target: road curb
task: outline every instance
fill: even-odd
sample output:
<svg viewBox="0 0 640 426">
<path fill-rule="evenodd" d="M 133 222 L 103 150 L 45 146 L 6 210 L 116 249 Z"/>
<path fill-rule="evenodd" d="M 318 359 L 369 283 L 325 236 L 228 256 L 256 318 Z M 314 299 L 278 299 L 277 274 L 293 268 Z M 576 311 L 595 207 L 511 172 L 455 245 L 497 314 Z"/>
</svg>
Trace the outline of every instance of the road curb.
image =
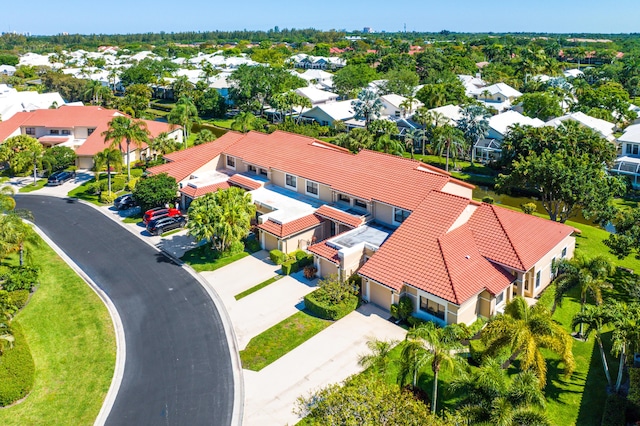
<svg viewBox="0 0 640 426">
<path fill-rule="evenodd" d="M 79 275 L 100 298 L 106 307 L 110 315 L 114 328 L 116 340 L 116 361 L 113 375 L 110 386 L 100 411 L 94 423 L 95 426 L 101 426 L 105 424 L 114 403 L 124 375 L 124 370 L 126 359 L 126 341 L 122 322 L 116 307 L 108 296 L 70 257 L 33 222 L 29 222 L 38 235 Z"/>
</svg>

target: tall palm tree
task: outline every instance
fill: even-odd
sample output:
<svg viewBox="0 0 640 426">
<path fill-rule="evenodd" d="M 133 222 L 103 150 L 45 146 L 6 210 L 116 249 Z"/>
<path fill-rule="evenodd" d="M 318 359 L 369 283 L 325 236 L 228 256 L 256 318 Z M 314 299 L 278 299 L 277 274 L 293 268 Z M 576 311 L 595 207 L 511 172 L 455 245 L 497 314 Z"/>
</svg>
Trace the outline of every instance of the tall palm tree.
<svg viewBox="0 0 640 426">
<path fill-rule="evenodd" d="M 487 347 L 485 354 L 489 356 L 493 356 L 503 349 L 508 348 L 511 353 L 511 357 L 502 367 L 507 367 L 515 358 L 520 358 L 522 369 L 534 371 L 540 380 L 541 387 L 545 385 L 547 368 L 545 359 L 541 352 L 541 348 L 546 348 L 560 355 L 565 367 L 565 374 L 570 375 L 573 371 L 575 366 L 572 351 L 572 338 L 561 325 L 553 321 L 550 313 L 547 308 L 539 304 L 530 307 L 524 298 L 518 296 L 508 303 L 503 314 L 498 315 L 492 318 L 482 332 L 482 338 Z"/>
<path fill-rule="evenodd" d="M 118 149 L 108 148 L 98 153 L 93 157 L 94 163 L 95 182 L 99 182 L 99 177 L 101 170 L 106 167 L 108 186 L 108 192 L 111 193 L 111 171 L 112 165 L 114 170 L 119 172 L 121 170 L 122 162 L 122 154 Z"/>
<path fill-rule="evenodd" d="M 619 392 L 622 381 L 624 367 L 626 363 L 626 353 L 636 353 L 640 351 L 640 303 L 628 304 L 618 303 L 614 305 L 615 317 L 613 322 L 614 328 L 612 335 L 612 351 L 614 355 L 619 356 L 619 369 L 614 391 Z"/>
<path fill-rule="evenodd" d="M 430 111 L 424 107 L 419 107 L 413 117 L 413 120 L 424 128 L 424 132 L 422 142 L 422 155 L 425 155 L 426 147 L 426 139 L 428 138 L 433 139 L 437 129 L 449 123 L 449 120 L 441 113 L 434 111 Z"/>
<path fill-rule="evenodd" d="M 199 121 L 199 117 L 197 109 L 195 105 L 191 99 L 183 95 L 178 101 L 167 117 L 168 122 L 174 125 L 182 125 L 184 143 L 185 149 L 187 146 L 187 141 L 193 124 Z"/>
<path fill-rule="evenodd" d="M 40 242 L 38 237 L 33 230 L 23 219 L 19 214 L 14 212 L 0 216 L 0 257 L 3 257 L 12 252 L 19 252 L 19 265 L 23 266 L 24 263 L 25 245 L 38 246 Z"/>
<path fill-rule="evenodd" d="M 474 156 L 475 146 L 479 140 L 486 137 L 489 131 L 489 125 L 488 118 L 491 116 L 487 110 L 487 109 L 479 105 L 468 105 L 462 109 L 462 116 L 458 121 L 457 126 L 463 133 L 470 147 L 469 157 L 473 165 L 474 161 Z"/>
<path fill-rule="evenodd" d="M 391 351 L 398 342 L 394 340 L 379 340 L 374 338 L 367 341 L 367 347 L 371 350 L 369 354 L 361 355 L 358 360 L 358 364 L 366 369 L 372 367 L 380 373 L 380 374 L 385 375 L 390 361 L 390 355 Z"/>
<path fill-rule="evenodd" d="M 552 309 L 552 315 L 557 306 L 561 306 L 564 296 L 572 289 L 576 287 L 580 289 L 580 293 L 581 311 L 583 311 L 587 301 L 587 296 L 590 295 L 594 298 L 597 305 L 602 304 L 602 289 L 611 286 L 606 280 L 614 274 L 614 266 L 604 256 L 599 256 L 589 259 L 582 256 L 578 256 L 571 260 L 561 260 L 556 267 L 559 273 L 554 282 L 556 288 L 554 302 Z M 582 322 L 580 325 L 579 336 L 582 336 L 583 330 Z"/>
<path fill-rule="evenodd" d="M 465 142 L 464 135 L 461 130 L 449 125 L 445 125 L 435 130 L 434 150 L 441 156 L 444 152 L 446 155 L 446 163 L 445 170 L 449 171 L 449 159 L 453 149 L 454 156 L 456 156 Z"/>
<path fill-rule="evenodd" d="M 159 154 L 164 155 L 176 151 L 179 147 L 178 142 L 173 138 L 169 137 L 168 132 L 161 132 L 157 137 L 153 138 L 150 142 L 150 146 L 153 151 Z"/>
<path fill-rule="evenodd" d="M 399 155 L 401 156 L 403 152 L 403 144 L 399 141 L 393 138 L 389 134 L 384 134 L 377 138 L 374 148 L 378 151 L 383 152 L 388 154 Z"/>
<path fill-rule="evenodd" d="M 243 133 L 246 133 L 251 130 L 255 130 L 257 125 L 258 120 L 256 116 L 249 112 L 242 112 L 236 116 L 230 126 L 232 130 L 239 131 Z"/>
<path fill-rule="evenodd" d="M 442 368 L 453 370 L 459 370 L 463 364 L 462 360 L 453 351 L 461 347 L 458 332 L 456 328 L 449 326 L 441 328 L 432 322 L 427 322 L 411 330 L 407 333 L 406 340 L 409 343 L 419 343 L 426 352 L 424 362 L 431 364 L 431 368 L 434 376 L 431 411 L 435 414 L 437 401 L 438 383 L 438 377 L 439 373 Z"/>
<path fill-rule="evenodd" d="M 365 120 L 365 128 L 367 128 L 372 121 L 379 118 L 384 107 L 382 102 L 377 94 L 371 90 L 365 89 L 358 93 L 357 99 L 351 102 L 351 104 L 355 113 L 355 118 L 361 120 Z"/>
<path fill-rule="evenodd" d="M 614 319 L 614 313 L 610 306 L 602 305 L 596 306 L 588 306 L 579 312 L 573 317 L 572 324 L 572 329 L 575 329 L 578 325 L 582 326 L 586 324 L 586 328 L 583 333 L 583 337 L 586 341 L 593 332 L 600 351 L 601 360 L 609 389 L 612 387 L 612 382 L 609 368 L 602 340 L 602 328 L 606 325 L 610 324 Z"/>
<path fill-rule="evenodd" d="M 411 159 L 415 159 L 414 158 L 415 145 L 416 141 L 422 141 L 425 135 L 425 130 L 417 128 L 416 129 L 412 129 L 405 134 L 405 138 L 404 140 L 406 149 L 410 150 L 410 155 Z"/>
<path fill-rule="evenodd" d="M 124 140 L 126 144 L 127 179 L 130 180 L 130 146 L 132 142 L 139 150 L 143 143 L 149 142 L 149 132 L 145 122 L 138 120 L 134 120 L 125 116 L 117 116 L 108 123 L 108 129 L 101 133 L 105 140 L 105 143 L 109 143 L 109 148 L 121 148 L 122 141 Z"/>
</svg>

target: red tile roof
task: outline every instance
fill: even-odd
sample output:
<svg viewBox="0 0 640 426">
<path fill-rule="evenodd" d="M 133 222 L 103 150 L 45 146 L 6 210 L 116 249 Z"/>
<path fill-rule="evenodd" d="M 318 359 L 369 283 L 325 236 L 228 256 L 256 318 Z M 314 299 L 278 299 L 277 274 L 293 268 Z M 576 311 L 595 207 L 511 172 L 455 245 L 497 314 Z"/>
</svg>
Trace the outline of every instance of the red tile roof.
<svg viewBox="0 0 640 426">
<path fill-rule="evenodd" d="M 325 220 L 313 214 L 311 214 L 287 223 L 281 224 L 271 220 L 268 220 L 257 226 L 261 229 L 271 234 L 281 238 L 290 236 L 315 227 Z"/>
<path fill-rule="evenodd" d="M 311 252 L 336 264 L 340 264 L 340 260 L 338 256 L 338 250 L 334 248 L 327 245 L 325 241 L 320 243 L 309 246 L 307 250 Z"/>
<path fill-rule="evenodd" d="M 219 189 L 223 190 L 230 187 L 229 182 L 225 181 L 205 186 L 197 187 L 186 185 L 180 190 L 181 193 L 193 199 L 204 195 L 213 192 L 215 192 Z"/>
<path fill-rule="evenodd" d="M 364 221 L 363 217 L 350 214 L 341 210 L 335 208 L 328 205 L 324 205 L 315 211 L 316 214 L 321 216 L 341 223 L 354 228 L 358 227 L 362 225 Z"/>
<path fill-rule="evenodd" d="M 259 188 L 263 186 L 262 183 L 240 174 L 234 174 L 229 178 L 229 182 L 235 185 L 246 189 L 251 191 Z"/>
<path fill-rule="evenodd" d="M 218 156 L 231 145 L 244 136 L 243 134 L 234 132 L 229 132 L 214 141 L 189 148 L 185 150 L 173 152 L 164 156 L 169 162 L 161 165 L 152 167 L 146 170 L 151 174 L 157 174 L 166 173 L 174 178 L 179 182 L 187 178 L 197 170 Z"/>
<path fill-rule="evenodd" d="M 488 204 L 482 204 L 474 213 L 468 221 L 481 253 L 486 257 L 496 262 L 521 271 L 528 270 L 562 240 L 573 233 L 575 229 L 566 225 L 549 220 Z"/>
</svg>

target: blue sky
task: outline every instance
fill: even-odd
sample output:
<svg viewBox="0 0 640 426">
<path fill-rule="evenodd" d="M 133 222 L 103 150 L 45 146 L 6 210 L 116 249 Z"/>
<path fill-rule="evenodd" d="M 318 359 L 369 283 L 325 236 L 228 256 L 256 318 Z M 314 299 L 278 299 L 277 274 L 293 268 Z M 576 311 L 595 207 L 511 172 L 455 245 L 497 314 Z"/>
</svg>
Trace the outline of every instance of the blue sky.
<svg viewBox="0 0 640 426">
<path fill-rule="evenodd" d="M 269 0 L 218 1 L 214 0 L 111 0 L 104 2 L 88 0 L 42 0 L 20 1 L 2 0 L 0 7 L 0 32 L 8 30 L 35 34 L 80 33 L 121 33 L 197 31 L 246 29 L 253 30 L 266 30 L 275 26 L 282 28 L 359 29 L 368 26 L 375 30 L 398 31 L 406 25 L 407 31 L 439 31 L 444 29 L 462 32 L 500 32 L 617 33 L 640 32 L 640 3 L 636 0 L 618 0 L 614 2 L 590 0 L 529 0 L 489 0 L 482 1 L 460 0 L 407 0 L 403 1 L 325 0 L 318 1 L 296 0 L 291 1 Z"/>
</svg>

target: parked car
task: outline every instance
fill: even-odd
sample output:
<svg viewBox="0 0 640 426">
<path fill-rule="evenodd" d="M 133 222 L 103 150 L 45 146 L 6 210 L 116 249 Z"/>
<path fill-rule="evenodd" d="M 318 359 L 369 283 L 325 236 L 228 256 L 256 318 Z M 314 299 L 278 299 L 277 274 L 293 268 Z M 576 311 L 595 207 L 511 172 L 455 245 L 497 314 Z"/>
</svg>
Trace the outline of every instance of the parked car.
<svg viewBox="0 0 640 426">
<path fill-rule="evenodd" d="M 173 208 L 168 209 L 163 207 L 160 207 L 152 209 L 146 211 L 143 217 L 143 223 L 147 224 L 150 221 L 158 216 L 162 215 L 175 216 L 181 215 L 180 210 Z"/>
<path fill-rule="evenodd" d="M 48 179 L 47 186 L 57 186 L 62 184 L 70 180 L 75 176 L 72 172 L 62 171 L 61 172 L 57 172 L 50 175 Z"/>
<path fill-rule="evenodd" d="M 153 235 L 161 235 L 166 232 L 171 230 L 180 228 L 184 227 L 187 221 L 185 217 L 180 215 L 181 216 L 169 216 L 156 220 L 151 221 L 147 226 L 147 230 Z"/>
<path fill-rule="evenodd" d="M 131 193 L 128 194 L 125 194 L 118 197 L 114 200 L 114 207 L 118 210 L 123 210 L 131 208 L 136 206 L 137 204 L 134 199 Z"/>
</svg>

